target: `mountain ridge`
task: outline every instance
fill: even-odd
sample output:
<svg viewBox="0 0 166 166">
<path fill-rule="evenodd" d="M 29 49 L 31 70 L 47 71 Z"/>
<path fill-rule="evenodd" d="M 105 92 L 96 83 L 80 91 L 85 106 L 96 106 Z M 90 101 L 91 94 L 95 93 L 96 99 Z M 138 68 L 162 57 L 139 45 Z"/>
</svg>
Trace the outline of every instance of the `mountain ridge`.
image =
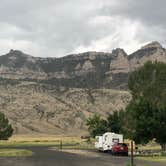
<svg viewBox="0 0 166 166">
<path fill-rule="evenodd" d="M 153 42 L 141 48 L 135 52 L 129 55 L 121 48 L 114 49 L 111 53 L 99 52 L 88 52 L 77 54 L 73 54 L 69 55 L 59 58 L 44 58 L 34 57 L 17 50 L 12 50 L 7 54 L 0 57 L 0 73 L 1 77 L 5 78 L 14 79 L 27 79 L 41 81 L 46 83 L 53 84 L 60 86 L 60 85 L 70 87 L 82 88 L 90 86 L 91 87 L 104 88 L 102 87 L 111 88 L 120 88 L 125 89 L 127 85 L 126 78 L 129 72 L 140 66 L 142 64 L 149 60 L 155 60 L 162 61 L 166 62 L 166 50 L 157 42 Z M 118 82 L 117 87 L 114 82 Z M 116 81 L 119 79 L 121 82 Z M 86 84 L 82 84 L 83 81 Z M 77 80 L 81 80 L 80 82 Z"/>
<path fill-rule="evenodd" d="M 131 99 L 131 95 L 128 90 L 127 83 L 130 72 L 141 66 L 148 61 L 155 61 L 166 62 L 166 50 L 157 42 L 152 42 L 129 55 L 122 49 L 118 48 L 111 51 L 111 53 L 95 52 L 89 52 L 69 55 L 61 58 L 44 58 L 34 57 L 17 50 L 12 50 L 7 54 L 0 57 L 0 109 L 9 119 L 14 129 L 15 134 L 34 134 L 39 133 L 48 134 L 81 135 L 87 133 L 86 123 L 86 119 L 96 113 L 100 114 L 104 118 L 113 111 L 123 109 L 128 104 Z"/>
</svg>

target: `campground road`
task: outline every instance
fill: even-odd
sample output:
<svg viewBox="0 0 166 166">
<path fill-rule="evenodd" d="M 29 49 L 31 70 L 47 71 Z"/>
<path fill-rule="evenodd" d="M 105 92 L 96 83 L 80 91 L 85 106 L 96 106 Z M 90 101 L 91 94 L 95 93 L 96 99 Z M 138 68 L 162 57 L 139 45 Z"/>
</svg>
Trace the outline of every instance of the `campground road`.
<svg viewBox="0 0 166 166">
<path fill-rule="evenodd" d="M 74 154 L 66 152 L 60 151 L 54 151 L 49 149 L 49 147 L 22 147 L 23 149 L 27 149 L 33 151 L 34 155 L 30 157 L 0 157 L 0 166 L 126 166 L 129 161 L 129 157 L 118 157 L 112 156 L 109 154 L 105 154 L 97 152 L 91 152 L 95 154 L 97 153 L 97 157 L 96 155 L 84 155 Z M 138 161 L 139 160 L 135 161 L 137 166 L 163 166 L 166 164 L 164 163 L 153 163 Z"/>
</svg>

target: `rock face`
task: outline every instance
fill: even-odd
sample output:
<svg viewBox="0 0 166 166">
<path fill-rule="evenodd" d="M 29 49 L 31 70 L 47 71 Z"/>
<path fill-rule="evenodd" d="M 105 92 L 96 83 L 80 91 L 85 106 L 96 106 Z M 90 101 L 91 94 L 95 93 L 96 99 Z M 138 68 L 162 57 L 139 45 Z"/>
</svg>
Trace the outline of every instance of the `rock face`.
<svg viewBox="0 0 166 166">
<path fill-rule="evenodd" d="M 0 110 L 2 110 L 10 120 L 14 127 L 16 133 L 26 134 L 27 133 L 68 134 L 86 133 L 86 118 L 97 112 L 103 116 L 107 115 L 112 111 L 124 108 L 131 98 L 131 96 L 127 90 L 127 83 L 129 73 L 142 65 L 147 61 L 157 61 L 166 62 L 166 50 L 157 42 L 152 42 L 130 55 L 127 55 L 124 50 L 119 48 L 114 50 L 110 53 L 96 52 L 89 52 L 78 54 L 69 55 L 61 58 L 36 58 L 17 50 L 11 50 L 8 54 L 0 56 Z"/>
<path fill-rule="evenodd" d="M 117 50 L 113 50 L 112 53 L 113 59 L 111 60 L 110 67 L 110 71 L 115 74 L 118 73 L 128 73 L 130 71 L 129 64 L 127 57 L 127 54 L 123 51 L 125 50 L 119 49 L 115 49 Z"/>
<path fill-rule="evenodd" d="M 158 42 L 153 42 L 149 44 L 148 44 L 132 54 L 128 57 L 130 64 L 131 70 L 133 70 L 142 65 L 147 61 L 154 61 L 165 62 L 166 64 L 166 49 L 161 46 Z"/>
<path fill-rule="evenodd" d="M 157 60 L 158 61 L 166 62 L 166 50 L 157 42 L 152 42 L 130 55 L 127 55 L 124 50 L 119 48 L 112 51 L 112 53 L 94 52 L 88 52 L 80 54 L 75 54 L 60 58 L 36 58 L 16 50 L 12 50 L 7 54 L 0 57 L 0 73 L 1 77 L 5 78 L 16 79 L 39 81 L 43 83 L 47 83 L 58 86 L 63 86 L 71 88 L 85 88 L 89 87 L 96 88 L 107 88 L 126 89 L 127 83 L 128 73 L 133 70 L 144 64 L 145 62 L 150 60 L 153 61 Z"/>
</svg>

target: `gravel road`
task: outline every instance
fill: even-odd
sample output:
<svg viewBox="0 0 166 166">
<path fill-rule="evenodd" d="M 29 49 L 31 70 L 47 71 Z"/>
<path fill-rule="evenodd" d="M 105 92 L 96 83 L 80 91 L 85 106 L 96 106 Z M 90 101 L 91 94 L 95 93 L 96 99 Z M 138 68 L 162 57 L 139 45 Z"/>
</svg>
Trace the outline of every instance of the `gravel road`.
<svg viewBox="0 0 166 166">
<path fill-rule="evenodd" d="M 123 157 L 111 156 L 110 154 L 106 154 L 97 152 L 90 152 L 89 154 L 87 150 L 87 154 L 89 155 L 85 155 L 61 151 L 55 150 L 51 150 L 50 147 L 22 147 L 23 149 L 27 149 L 33 151 L 34 155 L 30 157 L 4 157 L 0 157 L 0 166 L 126 166 L 128 162 L 129 164 L 130 158 L 128 157 Z M 165 166 L 166 164 L 166 163 L 154 163 L 136 160 L 135 161 L 136 165 L 139 166 Z M 85 154 L 86 152 L 82 153 Z"/>
</svg>

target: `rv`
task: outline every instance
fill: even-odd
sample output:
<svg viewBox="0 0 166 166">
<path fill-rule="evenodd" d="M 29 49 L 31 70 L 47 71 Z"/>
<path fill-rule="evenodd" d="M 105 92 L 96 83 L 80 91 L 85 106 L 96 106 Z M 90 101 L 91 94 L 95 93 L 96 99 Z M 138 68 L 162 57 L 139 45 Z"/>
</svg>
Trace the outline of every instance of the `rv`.
<svg viewBox="0 0 166 166">
<path fill-rule="evenodd" d="M 95 146 L 98 150 L 105 151 L 111 151 L 113 145 L 117 143 L 123 143 L 123 136 L 122 134 L 118 134 L 109 132 L 107 132 L 101 136 L 96 136 L 96 139 Z"/>
</svg>

